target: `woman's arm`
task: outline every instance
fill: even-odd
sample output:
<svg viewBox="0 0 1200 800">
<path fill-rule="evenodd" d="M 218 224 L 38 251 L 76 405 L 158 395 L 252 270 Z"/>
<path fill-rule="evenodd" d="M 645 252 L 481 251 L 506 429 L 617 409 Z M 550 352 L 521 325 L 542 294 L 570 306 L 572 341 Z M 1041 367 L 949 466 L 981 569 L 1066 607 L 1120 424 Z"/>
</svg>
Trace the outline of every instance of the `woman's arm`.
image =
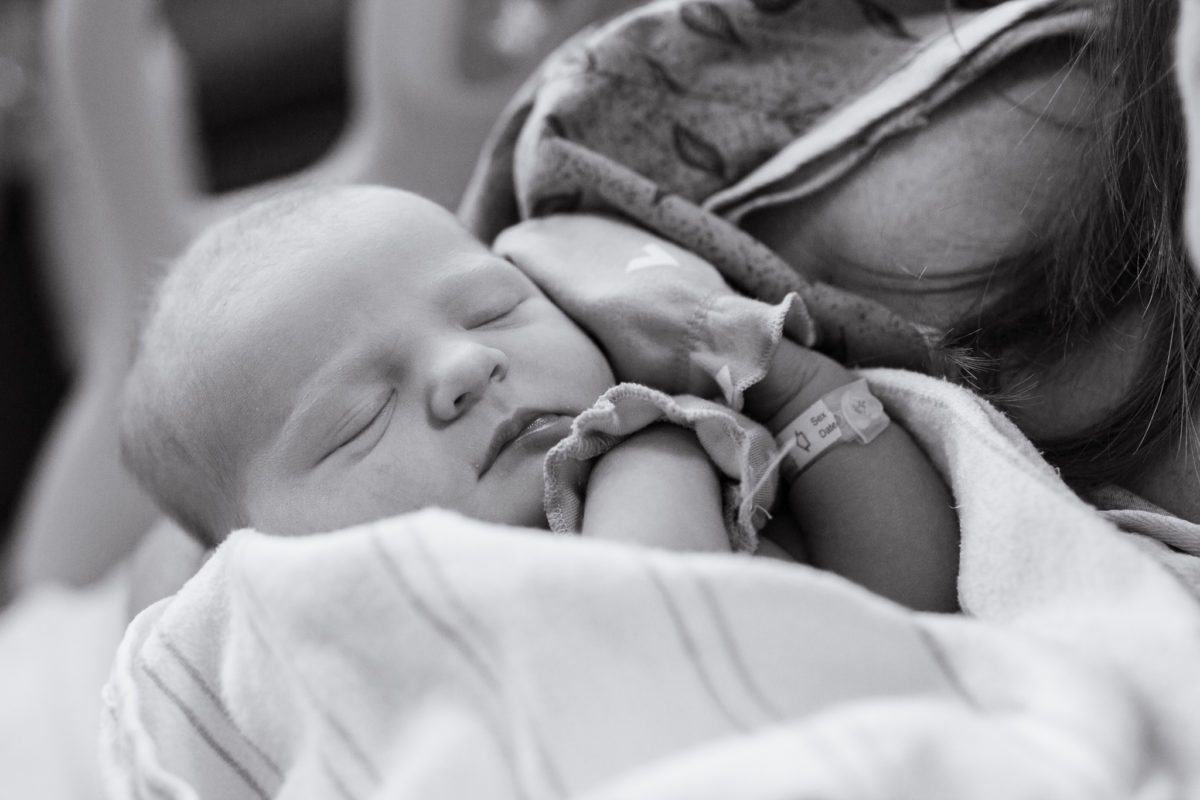
<svg viewBox="0 0 1200 800">
<path fill-rule="evenodd" d="M 953 611 L 958 609 L 956 588 L 958 565 L 959 527 L 950 492 L 921 449 L 903 428 L 893 422 L 869 444 L 853 443 L 831 447 L 789 482 L 788 502 L 804 538 L 808 559 L 813 565 L 833 571 L 895 601 L 920 610 Z M 857 376 L 834 361 L 785 339 L 781 342 L 767 377 L 746 393 L 746 412 L 777 434 L 826 393 L 856 380 Z"/>
<path fill-rule="evenodd" d="M 593 468 L 588 481 L 582 528 L 584 536 L 637 543 L 672 550 L 729 552 L 730 546 L 723 519 L 721 488 L 715 467 L 690 430 L 674 425 L 661 423 L 649 427 L 621 442 L 600 458 Z"/>
</svg>

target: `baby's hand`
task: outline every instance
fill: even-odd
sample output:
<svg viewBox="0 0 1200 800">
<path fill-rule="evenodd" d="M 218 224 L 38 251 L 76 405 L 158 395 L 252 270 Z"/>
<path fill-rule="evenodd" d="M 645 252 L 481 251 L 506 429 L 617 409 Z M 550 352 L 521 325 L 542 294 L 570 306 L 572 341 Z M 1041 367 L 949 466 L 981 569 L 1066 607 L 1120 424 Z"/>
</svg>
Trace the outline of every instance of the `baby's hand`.
<svg viewBox="0 0 1200 800">
<path fill-rule="evenodd" d="M 493 244 L 496 252 L 513 260 L 561 308 L 601 344 L 619 380 L 647 384 L 672 394 L 704 394 L 707 389 L 705 376 L 694 374 L 688 360 L 697 323 L 714 296 L 734 294 L 714 267 L 680 247 L 635 226 L 606 217 L 579 214 L 548 217 L 527 221 L 503 232 Z"/>
</svg>

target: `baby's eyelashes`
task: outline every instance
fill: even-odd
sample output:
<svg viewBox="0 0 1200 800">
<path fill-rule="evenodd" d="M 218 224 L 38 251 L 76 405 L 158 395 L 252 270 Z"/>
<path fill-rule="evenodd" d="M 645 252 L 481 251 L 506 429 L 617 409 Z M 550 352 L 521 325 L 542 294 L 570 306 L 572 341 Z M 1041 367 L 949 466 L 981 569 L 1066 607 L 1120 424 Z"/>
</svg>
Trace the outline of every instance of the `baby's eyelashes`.
<svg viewBox="0 0 1200 800">
<path fill-rule="evenodd" d="M 378 406 L 369 406 L 367 412 L 362 414 L 354 414 L 347 418 L 334 438 L 335 446 L 322 456 L 321 462 L 337 453 L 345 451 L 365 452 L 375 445 L 382 436 L 393 413 L 397 396 L 396 389 L 392 389 Z"/>
<path fill-rule="evenodd" d="M 504 290 L 484 296 L 468 315 L 464 327 L 469 330 L 475 329 L 504 322 L 520 309 L 531 296 L 526 294 L 508 290 Z"/>
<path fill-rule="evenodd" d="M 498 308 L 482 312 L 479 319 L 470 324 L 468 328 L 473 329 L 483 327 L 504 321 L 512 315 L 520 305 L 520 301 L 511 305 L 507 304 Z"/>
</svg>

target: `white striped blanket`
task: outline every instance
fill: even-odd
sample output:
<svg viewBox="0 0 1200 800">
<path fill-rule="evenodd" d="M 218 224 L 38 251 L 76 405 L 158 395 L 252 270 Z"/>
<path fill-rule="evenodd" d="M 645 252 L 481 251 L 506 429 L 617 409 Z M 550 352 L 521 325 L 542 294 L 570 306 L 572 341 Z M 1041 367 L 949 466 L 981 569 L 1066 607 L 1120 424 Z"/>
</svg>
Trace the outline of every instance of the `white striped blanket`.
<svg viewBox="0 0 1200 800">
<path fill-rule="evenodd" d="M 815 569 L 736 555 L 680 554 L 495 527 L 434 509 L 333 534 L 286 540 L 247 531 L 234 535 L 179 594 L 148 609 L 129 628 L 105 693 L 103 761 L 111 798 L 652 798 L 656 800 L 722 798 L 1180 798 L 1200 796 L 1200 608 L 1183 580 L 1065 488 L 1011 425 L 964 390 L 909 372 L 868 372 L 873 389 L 925 445 L 953 484 L 963 524 L 961 615 L 914 614 Z"/>
</svg>

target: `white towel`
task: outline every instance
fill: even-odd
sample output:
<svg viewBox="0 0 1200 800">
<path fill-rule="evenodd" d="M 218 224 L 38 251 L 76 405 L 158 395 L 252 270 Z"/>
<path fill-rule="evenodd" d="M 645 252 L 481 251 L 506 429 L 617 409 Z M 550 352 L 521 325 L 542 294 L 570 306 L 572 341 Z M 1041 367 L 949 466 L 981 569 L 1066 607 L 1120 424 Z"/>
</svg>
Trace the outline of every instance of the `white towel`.
<svg viewBox="0 0 1200 800">
<path fill-rule="evenodd" d="M 1200 607 L 1177 579 L 1066 488 L 1014 427 L 974 396 L 949 384 L 907 372 L 868 372 L 873 389 L 929 450 L 953 486 L 964 529 L 960 599 L 970 615 L 917 615 L 820 570 L 739 555 L 679 554 L 492 526 L 436 509 L 319 537 L 279 539 L 248 531 L 235 534 L 175 598 L 149 608 L 130 626 L 106 691 L 105 766 L 110 797 L 591 798 L 895 798 L 1164 798 L 1200 796 Z"/>
</svg>

